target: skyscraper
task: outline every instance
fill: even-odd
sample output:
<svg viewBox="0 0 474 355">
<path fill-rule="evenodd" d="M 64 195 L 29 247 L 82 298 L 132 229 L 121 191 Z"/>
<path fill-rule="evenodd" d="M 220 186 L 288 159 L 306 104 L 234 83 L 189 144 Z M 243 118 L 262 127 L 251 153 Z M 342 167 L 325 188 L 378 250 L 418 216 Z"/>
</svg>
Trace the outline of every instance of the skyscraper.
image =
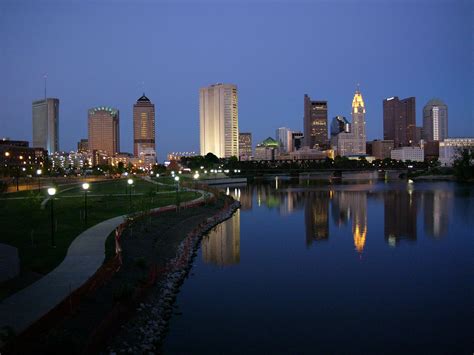
<svg viewBox="0 0 474 355">
<path fill-rule="evenodd" d="M 353 134 L 354 142 L 354 154 L 366 154 L 366 143 L 365 120 L 365 105 L 361 94 L 359 88 L 357 88 L 353 98 L 351 115 L 352 113 L 352 118 L 351 133 Z"/>
<path fill-rule="evenodd" d="M 90 108 L 88 112 L 88 134 L 89 150 L 92 151 L 96 150 L 104 152 L 109 156 L 112 156 L 119 151 L 119 111 L 114 108 L 101 106 L 103 107 Z"/>
<path fill-rule="evenodd" d="M 293 150 L 292 143 L 292 131 L 289 129 L 285 127 L 281 127 L 276 130 L 276 137 L 275 135 L 276 140 L 280 145 L 280 151 L 284 153 L 287 153 L 292 151 Z"/>
<path fill-rule="evenodd" d="M 133 119 L 134 141 L 134 156 L 139 157 L 150 150 L 156 153 L 155 138 L 155 105 L 143 94 L 133 106 Z"/>
<path fill-rule="evenodd" d="M 46 99 L 34 101 L 32 104 L 32 115 L 33 137 L 32 146 L 35 148 L 42 148 L 48 151 L 49 154 L 59 151 L 59 99 L 55 98 L 46 98 Z"/>
<path fill-rule="evenodd" d="M 395 147 L 407 146 L 414 145 L 416 141 L 416 102 L 415 97 L 411 97 L 401 100 L 397 97 L 391 97 L 383 100 L 383 116 L 384 136 L 384 140 L 393 140 Z"/>
<path fill-rule="evenodd" d="M 245 160 L 249 160 L 253 156 L 252 149 L 252 137 L 251 133 L 246 133 L 242 132 L 240 133 L 239 134 L 239 159 L 244 161 Z"/>
<path fill-rule="evenodd" d="M 227 158 L 233 156 L 239 157 L 238 102 L 237 86 L 233 84 L 223 84 L 219 83 L 200 89 L 200 154 L 204 155 L 210 152 L 221 158 Z"/>
<path fill-rule="evenodd" d="M 328 140 L 328 130 L 327 101 L 312 101 L 309 96 L 305 94 L 304 99 L 304 135 L 305 145 L 311 148 L 327 146 Z"/>
<path fill-rule="evenodd" d="M 439 99 L 432 99 L 424 106 L 423 113 L 423 139 L 427 141 L 442 141 L 448 137 L 448 110 L 447 106 L 444 102 Z"/>
<path fill-rule="evenodd" d="M 352 123 L 348 124 L 347 120 L 342 116 L 336 116 L 333 120 L 331 127 L 331 145 L 339 156 L 356 155 L 362 155 L 366 154 L 365 114 L 365 105 L 361 94 L 358 87 L 353 97 L 351 114 L 352 116 Z"/>
</svg>

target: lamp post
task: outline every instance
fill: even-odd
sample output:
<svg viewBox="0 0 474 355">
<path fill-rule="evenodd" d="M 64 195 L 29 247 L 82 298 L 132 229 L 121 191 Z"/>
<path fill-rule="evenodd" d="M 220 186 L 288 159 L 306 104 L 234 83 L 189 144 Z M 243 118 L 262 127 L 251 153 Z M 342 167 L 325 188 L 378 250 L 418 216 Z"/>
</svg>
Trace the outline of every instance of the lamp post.
<svg viewBox="0 0 474 355">
<path fill-rule="evenodd" d="M 55 242 L 55 238 L 54 213 L 54 196 L 56 193 L 56 188 L 52 187 L 53 188 L 48 188 L 47 193 L 48 191 L 49 196 L 51 196 L 51 221 L 51 244 L 54 249 L 56 246 Z"/>
<path fill-rule="evenodd" d="M 38 189 L 40 192 L 41 188 L 41 184 L 40 177 L 42 173 L 42 170 L 40 169 L 38 169 L 37 168 L 36 173 L 38 177 Z"/>
<path fill-rule="evenodd" d="M 131 194 L 133 182 L 135 182 L 131 178 L 127 180 L 127 184 L 129 185 L 129 210 L 131 213 L 132 207 L 132 199 Z"/>
<path fill-rule="evenodd" d="M 176 206 L 177 212 L 179 209 L 179 180 L 180 180 L 179 176 L 175 176 L 174 179 L 176 183 Z"/>
<path fill-rule="evenodd" d="M 199 178 L 199 176 L 200 176 L 198 172 L 196 172 L 193 177 L 195 182 L 195 189 L 197 189 L 197 182 Z"/>
<path fill-rule="evenodd" d="M 159 190 L 159 185 L 157 181 L 156 188 L 157 193 Z M 156 173 L 156 178 L 158 179 L 160 175 L 159 173 Z"/>
<path fill-rule="evenodd" d="M 84 219 L 86 226 L 87 224 L 87 192 L 91 184 L 87 183 L 87 182 L 82 184 L 82 188 L 84 191 Z"/>
</svg>

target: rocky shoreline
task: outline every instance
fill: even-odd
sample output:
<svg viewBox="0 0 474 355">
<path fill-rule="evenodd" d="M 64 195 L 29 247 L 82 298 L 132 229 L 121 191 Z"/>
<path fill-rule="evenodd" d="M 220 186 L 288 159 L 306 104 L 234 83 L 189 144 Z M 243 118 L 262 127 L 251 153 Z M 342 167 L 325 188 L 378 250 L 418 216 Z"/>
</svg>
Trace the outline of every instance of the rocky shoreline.
<svg viewBox="0 0 474 355">
<path fill-rule="evenodd" d="M 226 209 L 209 218 L 191 231 L 178 247 L 176 255 L 168 264 L 169 270 L 165 278 L 152 288 L 146 302 L 140 304 L 132 321 L 124 325 L 118 335 L 107 349 L 107 354 L 151 354 L 160 353 L 160 349 L 168 329 L 168 324 L 173 312 L 173 306 L 180 288 L 192 267 L 193 262 L 202 239 L 212 228 L 230 218 L 240 206 L 240 202 L 234 200 Z"/>
</svg>

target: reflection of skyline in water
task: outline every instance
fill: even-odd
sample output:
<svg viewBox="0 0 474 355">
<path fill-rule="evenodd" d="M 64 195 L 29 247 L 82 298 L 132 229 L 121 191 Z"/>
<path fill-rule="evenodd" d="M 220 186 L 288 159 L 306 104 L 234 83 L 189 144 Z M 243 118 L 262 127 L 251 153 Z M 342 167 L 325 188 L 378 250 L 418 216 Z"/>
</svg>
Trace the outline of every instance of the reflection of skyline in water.
<svg viewBox="0 0 474 355">
<path fill-rule="evenodd" d="M 423 207 L 423 224 L 427 234 L 435 238 L 441 238 L 447 234 L 450 210 L 452 205 L 453 192 L 441 190 L 416 190 L 408 184 L 406 189 L 400 188 L 386 190 L 382 189 L 378 190 L 372 185 L 342 186 L 306 189 L 298 186 L 285 185 L 280 181 L 276 190 L 275 184 L 255 184 L 235 189 L 230 189 L 229 193 L 241 201 L 242 211 L 265 207 L 269 209 L 277 209 L 281 215 L 289 215 L 299 210 L 304 210 L 305 232 L 305 242 L 308 247 L 318 241 L 326 241 L 330 239 L 329 216 L 336 227 L 351 225 L 352 236 L 355 249 L 358 253 L 362 253 L 367 242 L 368 225 L 367 208 L 368 198 L 383 203 L 384 216 L 383 221 L 384 237 L 389 246 L 395 247 L 404 241 L 417 242 L 417 226 L 418 210 Z"/>
<path fill-rule="evenodd" d="M 205 263 L 210 263 L 222 266 L 237 264 L 240 262 L 240 210 L 237 210 L 233 216 L 233 217 L 219 224 L 203 238 L 201 245 L 202 249 L 202 258 Z"/>
</svg>

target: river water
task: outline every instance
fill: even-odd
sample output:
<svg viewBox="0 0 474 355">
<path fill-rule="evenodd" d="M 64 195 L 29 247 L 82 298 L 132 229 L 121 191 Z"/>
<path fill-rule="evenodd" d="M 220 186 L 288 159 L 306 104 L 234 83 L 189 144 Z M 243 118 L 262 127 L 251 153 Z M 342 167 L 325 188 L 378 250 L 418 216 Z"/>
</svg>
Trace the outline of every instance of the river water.
<svg viewBox="0 0 474 355">
<path fill-rule="evenodd" d="M 242 207 L 231 219 L 223 223 L 204 238 L 189 277 L 182 286 L 163 349 L 165 354 L 327 354 L 472 353 L 474 328 L 474 186 L 451 183 L 387 183 L 332 185 L 297 184 L 277 178 L 266 183 L 226 189 L 228 193 L 241 201 Z"/>
</svg>

